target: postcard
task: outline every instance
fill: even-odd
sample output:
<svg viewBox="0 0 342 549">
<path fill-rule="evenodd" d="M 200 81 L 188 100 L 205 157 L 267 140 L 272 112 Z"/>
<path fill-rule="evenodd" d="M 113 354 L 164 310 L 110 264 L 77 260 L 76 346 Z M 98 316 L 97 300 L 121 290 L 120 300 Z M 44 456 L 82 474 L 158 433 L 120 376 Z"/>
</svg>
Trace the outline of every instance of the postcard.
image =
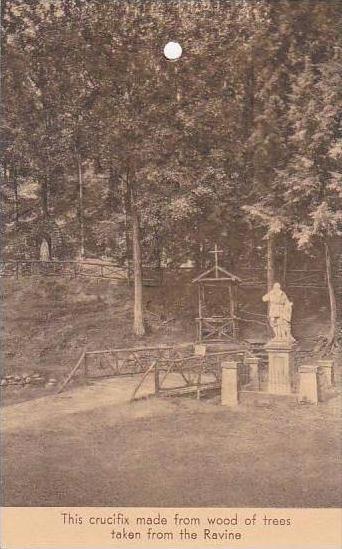
<svg viewBox="0 0 342 549">
<path fill-rule="evenodd" d="M 1 185 L 3 239 L 1 248 L 2 424 L 1 547 L 8 549 L 96 549 L 133 547 L 334 549 L 341 546 L 341 347 L 342 343 L 341 162 L 341 18 L 338 1 L 296 0 L 3 0 L 1 7 L 2 43 L 2 136 Z"/>
</svg>

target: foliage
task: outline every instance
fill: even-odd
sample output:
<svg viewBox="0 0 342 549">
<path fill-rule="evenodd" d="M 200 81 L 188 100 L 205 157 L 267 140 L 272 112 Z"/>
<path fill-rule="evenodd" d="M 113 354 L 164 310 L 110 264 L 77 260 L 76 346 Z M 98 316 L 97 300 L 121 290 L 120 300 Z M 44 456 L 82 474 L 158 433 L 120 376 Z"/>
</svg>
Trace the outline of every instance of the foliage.
<svg viewBox="0 0 342 549">
<path fill-rule="evenodd" d="M 142 231 L 142 246 L 145 262 L 160 258 L 163 249 L 168 258 L 182 257 L 186 251 L 196 259 L 216 242 L 231 250 L 231 257 L 244 259 L 246 243 L 253 239 L 256 225 L 261 236 L 288 232 L 301 246 L 324 234 L 334 239 L 339 234 L 341 218 L 336 199 L 341 191 L 340 163 L 342 146 L 338 138 L 339 73 L 338 2 L 300 1 L 216 2 L 145 1 L 141 2 L 62 0 L 56 2 L 17 0 L 3 3 L 4 51 L 3 78 L 4 99 L 2 133 L 5 186 L 13 188 L 13 173 L 17 174 L 15 183 L 20 223 L 37 224 L 42 216 L 51 216 L 76 244 L 80 239 L 80 217 L 82 213 L 87 253 L 100 255 L 110 246 L 112 256 L 123 258 L 132 254 L 128 244 L 131 237 L 127 184 L 133 185 Z M 171 36 L 181 42 L 185 55 L 176 63 L 167 62 L 162 55 L 162 47 Z M 82 204 L 79 197 L 78 161 L 84 173 Z M 13 217 L 9 216 L 7 230 L 13 230 Z"/>
</svg>

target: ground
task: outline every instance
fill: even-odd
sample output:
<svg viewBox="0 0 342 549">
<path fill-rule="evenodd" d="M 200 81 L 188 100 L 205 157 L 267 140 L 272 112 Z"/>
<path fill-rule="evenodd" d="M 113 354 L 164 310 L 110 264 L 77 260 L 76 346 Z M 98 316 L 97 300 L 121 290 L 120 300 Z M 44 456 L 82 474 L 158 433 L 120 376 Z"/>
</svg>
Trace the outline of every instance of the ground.
<svg viewBox="0 0 342 549">
<path fill-rule="evenodd" d="M 191 283 L 192 273 L 171 275 L 162 287 L 144 288 L 144 305 L 147 312 L 147 335 L 139 341 L 132 333 L 133 288 L 110 280 L 48 277 L 28 277 L 17 280 L 7 279 L 2 281 L 3 322 L 0 326 L 3 345 L 3 374 L 20 374 L 37 372 L 61 380 L 76 363 L 82 351 L 142 345 L 168 344 L 194 341 L 196 336 L 194 319 L 197 313 L 197 291 Z M 310 346 L 315 335 L 329 332 L 329 311 L 327 295 L 318 297 L 317 291 L 298 290 L 290 295 L 295 305 L 293 329 L 296 339 L 300 339 L 302 345 Z M 55 387 L 13 387 L 6 387 L 2 397 L 4 403 L 16 402 L 54 392 Z M 265 314 L 265 304 L 261 302 L 262 288 L 240 290 L 241 312 L 245 309 L 258 314 Z M 266 330 L 258 321 L 254 323 L 247 322 L 242 325 L 242 335 L 248 338 L 266 340 Z"/>
<path fill-rule="evenodd" d="M 119 403 L 114 387 L 115 379 L 105 382 L 100 382 L 89 388 L 76 388 L 48 403 L 41 399 L 7 407 L 4 416 L 5 435 L 2 446 L 3 453 L 4 505 L 19 506 L 132 506 L 319 507 L 340 506 L 341 500 L 338 461 L 341 449 L 339 435 L 340 401 L 335 398 L 319 406 L 285 406 L 278 401 L 259 408 L 244 406 L 231 410 L 219 405 L 217 398 L 199 401 L 189 398 L 145 399 L 132 403 Z M 44 406 L 49 406 L 48 413 L 40 413 Z"/>
<path fill-rule="evenodd" d="M 60 395 L 56 395 L 56 386 L 8 386 L 2 391 L 3 413 L 3 496 L 5 505 L 34 506 L 238 506 L 319 507 L 340 506 L 340 478 L 338 460 L 341 450 L 338 426 L 341 407 L 340 397 L 336 393 L 329 401 L 318 406 L 291 406 L 275 400 L 253 408 L 244 404 L 233 410 L 222 407 L 217 397 L 199 401 L 189 398 L 145 399 L 129 404 L 129 398 L 138 379 L 127 377 L 124 382 L 117 379 L 98 381 L 88 386 L 74 384 Z M 5 306 L 3 335 L 6 372 L 38 371 L 62 379 L 75 363 L 82 350 L 141 345 L 131 333 L 132 288 L 105 282 L 53 279 L 29 279 L 25 281 L 6 281 L 3 287 Z M 195 306 L 190 285 L 182 282 L 179 289 L 175 286 L 167 290 L 149 288 L 145 293 L 145 307 L 158 316 L 151 316 L 150 330 L 142 343 L 149 345 L 193 340 Z M 302 305 L 296 312 L 294 330 L 295 336 L 302 335 L 302 344 L 312 333 L 327 329 L 327 304 L 312 296 L 307 303 L 302 295 Z M 251 309 L 262 313 L 260 290 L 242 297 Z M 257 328 L 249 333 L 257 338 L 263 335 Z M 336 377 L 340 386 L 340 369 L 337 364 Z"/>
<path fill-rule="evenodd" d="M 155 314 L 148 314 L 147 333 L 143 340 L 137 339 L 132 332 L 132 288 L 126 285 L 105 280 L 50 278 L 37 277 L 17 280 L 9 279 L 2 281 L 3 306 L 4 310 L 1 334 L 3 345 L 3 374 L 41 373 L 47 377 L 51 376 L 60 382 L 75 364 L 83 350 L 94 350 L 178 342 L 187 338 L 192 342 L 195 336 L 195 328 L 190 316 L 182 313 L 184 294 L 178 288 L 178 295 L 159 299 L 159 288 L 145 288 L 145 296 L 146 308 Z M 52 386 L 17 386 L 13 385 L 2 391 L 2 403 L 9 404 L 38 397 L 44 394 L 53 394 L 57 388 Z M 188 293 L 192 289 L 188 285 Z"/>
</svg>

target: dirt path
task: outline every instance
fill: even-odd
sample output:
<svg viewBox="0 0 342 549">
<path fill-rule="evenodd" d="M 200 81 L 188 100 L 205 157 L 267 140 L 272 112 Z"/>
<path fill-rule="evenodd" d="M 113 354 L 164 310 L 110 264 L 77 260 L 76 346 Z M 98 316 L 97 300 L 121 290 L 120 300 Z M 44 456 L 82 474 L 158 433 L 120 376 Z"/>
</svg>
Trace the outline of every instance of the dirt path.
<svg viewBox="0 0 342 549">
<path fill-rule="evenodd" d="M 2 409 L 2 431 L 6 432 L 25 429 L 35 426 L 43 425 L 48 422 L 58 420 L 64 416 L 84 412 L 90 412 L 102 407 L 123 405 L 130 402 L 133 394 L 138 384 L 142 379 L 142 375 L 118 377 L 94 381 L 85 386 L 79 386 L 72 389 L 68 388 L 60 394 L 54 394 L 7 406 Z M 145 398 L 153 395 L 155 387 L 153 374 L 146 377 L 135 395 L 137 399 Z M 179 374 L 168 374 L 167 387 L 179 386 Z M 212 381 L 211 377 L 207 380 Z"/>
<path fill-rule="evenodd" d="M 315 507 L 341 506 L 339 457 L 341 450 L 339 425 L 340 421 L 341 401 L 337 398 L 318 406 L 282 406 L 276 401 L 262 407 L 241 406 L 233 410 L 219 405 L 219 398 L 197 401 L 192 398 L 146 399 L 128 402 L 138 379 L 128 377 L 97 382 L 93 385 L 74 389 L 54 397 L 46 397 L 6 407 L 3 412 L 2 473 L 4 505 L 15 506 L 134 506 Z M 149 379 L 140 394 L 146 395 L 153 390 L 153 380 Z"/>
<path fill-rule="evenodd" d="M 134 390 L 140 380 L 140 376 L 125 376 L 93 382 L 89 385 L 67 390 L 60 394 L 51 395 L 44 397 L 8 406 L 3 409 L 2 414 L 2 431 L 5 432 L 25 429 L 35 426 L 41 425 L 61 418 L 66 415 L 94 410 L 106 406 L 118 405 L 129 402 L 132 396 Z M 136 397 L 144 398 L 154 393 L 154 383 L 153 376 L 148 376 L 139 391 Z"/>
</svg>

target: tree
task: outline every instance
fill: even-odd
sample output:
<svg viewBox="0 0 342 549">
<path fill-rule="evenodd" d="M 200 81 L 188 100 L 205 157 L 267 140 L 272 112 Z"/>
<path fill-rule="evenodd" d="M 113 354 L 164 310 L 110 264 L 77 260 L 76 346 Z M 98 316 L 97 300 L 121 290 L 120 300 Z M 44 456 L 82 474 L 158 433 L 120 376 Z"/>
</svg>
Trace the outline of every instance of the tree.
<svg viewBox="0 0 342 549">
<path fill-rule="evenodd" d="M 339 106 L 341 99 L 341 73 L 337 50 L 333 55 L 320 63 L 315 64 L 307 57 L 302 72 L 294 78 L 292 83 L 290 119 L 292 131 L 290 140 L 292 156 L 285 170 L 279 172 L 279 180 L 285 190 L 286 210 L 293 235 L 300 249 L 305 249 L 321 247 L 325 261 L 326 277 L 330 306 L 330 331 L 324 343 L 329 351 L 336 343 L 337 312 L 336 299 L 333 281 L 333 262 L 332 253 L 337 240 L 342 234 L 342 212 L 339 206 L 342 196 L 342 177 L 338 170 L 341 160 L 340 119 Z"/>
<path fill-rule="evenodd" d="M 40 215 L 58 220 L 83 257 L 86 252 L 98 254 L 110 243 L 116 256 L 133 265 L 135 285 L 134 332 L 144 334 L 142 278 L 145 263 L 160 264 L 162 254 L 175 258 L 189 252 L 200 266 L 206 251 L 215 241 L 231 250 L 230 265 L 244 259 L 246 243 L 251 247 L 257 231 L 267 242 L 268 286 L 272 285 L 275 277 L 275 253 L 281 235 L 299 235 L 299 225 L 314 226 L 314 218 L 303 213 L 305 202 L 293 183 L 290 197 L 288 179 L 304 177 L 304 165 L 307 158 L 315 162 L 314 153 L 302 154 L 307 145 L 305 139 L 322 140 L 318 132 L 330 132 L 325 126 L 312 130 L 312 123 L 304 111 L 316 116 L 318 109 L 330 108 L 332 101 L 328 85 L 318 88 L 329 77 L 322 77 L 324 70 L 334 79 L 338 66 L 330 64 L 336 33 L 337 5 L 312 0 L 271 2 L 267 0 L 255 2 L 183 2 L 172 0 L 166 3 L 150 0 L 135 2 L 88 0 L 57 0 L 53 4 L 43 1 L 13 0 L 6 9 L 6 51 L 4 67 L 6 163 L 19 175 L 14 184 L 17 218 L 26 199 L 20 197 L 20 186 L 26 177 L 35 181 L 40 193 L 40 202 L 34 201 L 35 214 L 28 223 L 36 224 Z M 325 197 L 337 183 L 337 143 L 333 140 L 318 155 L 330 159 L 318 177 L 326 182 Z M 163 44 L 172 36 L 181 42 L 185 55 L 176 63 L 168 62 L 162 55 Z M 312 71 L 302 75 L 305 55 L 311 61 Z M 307 210 L 313 215 L 318 202 L 313 193 Z M 337 219 L 334 227 L 327 230 L 330 250 Z M 315 87 L 316 99 L 312 101 L 310 86 Z M 300 197 L 302 206 L 295 208 Z M 303 116 L 303 132 L 299 128 Z"/>
<path fill-rule="evenodd" d="M 319 115 L 320 109 L 335 109 L 332 103 L 331 91 L 326 90 L 325 98 L 317 88 L 324 80 L 318 68 L 321 62 L 331 56 L 334 43 L 338 41 L 336 20 L 338 20 L 337 5 L 334 1 L 326 4 L 308 0 L 296 4 L 286 1 L 270 4 L 265 34 L 259 35 L 255 51 L 255 78 L 253 83 L 255 94 L 253 105 L 254 118 L 252 131 L 247 143 L 254 150 L 250 154 L 252 165 L 251 190 L 243 208 L 249 220 L 258 226 L 264 227 L 267 244 L 267 278 L 269 287 L 273 284 L 275 269 L 275 243 L 279 241 L 277 234 L 286 237 L 293 232 L 290 220 L 293 203 L 289 198 L 289 174 L 297 180 L 296 192 L 301 196 L 302 208 L 297 210 L 297 221 L 306 217 L 305 183 L 300 181 L 305 161 L 298 163 L 298 156 L 306 157 L 306 146 L 305 139 L 311 140 L 312 128 Z M 324 139 L 329 139 L 329 128 L 321 126 L 322 135 L 316 134 L 315 139 L 321 142 L 320 146 L 309 156 L 315 164 L 318 160 L 318 156 L 314 161 L 314 154 L 318 154 L 321 162 L 323 157 L 320 151 Z M 338 69 L 336 65 L 331 70 L 331 78 L 335 79 Z M 303 72 L 305 57 L 312 62 L 311 68 L 307 65 Z M 327 181 L 327 170 L 324 176 L 321 172 L 321 178 Z M 316 189 L 316 183 L 312 178 L 311 185 Z"/>
</svg>

